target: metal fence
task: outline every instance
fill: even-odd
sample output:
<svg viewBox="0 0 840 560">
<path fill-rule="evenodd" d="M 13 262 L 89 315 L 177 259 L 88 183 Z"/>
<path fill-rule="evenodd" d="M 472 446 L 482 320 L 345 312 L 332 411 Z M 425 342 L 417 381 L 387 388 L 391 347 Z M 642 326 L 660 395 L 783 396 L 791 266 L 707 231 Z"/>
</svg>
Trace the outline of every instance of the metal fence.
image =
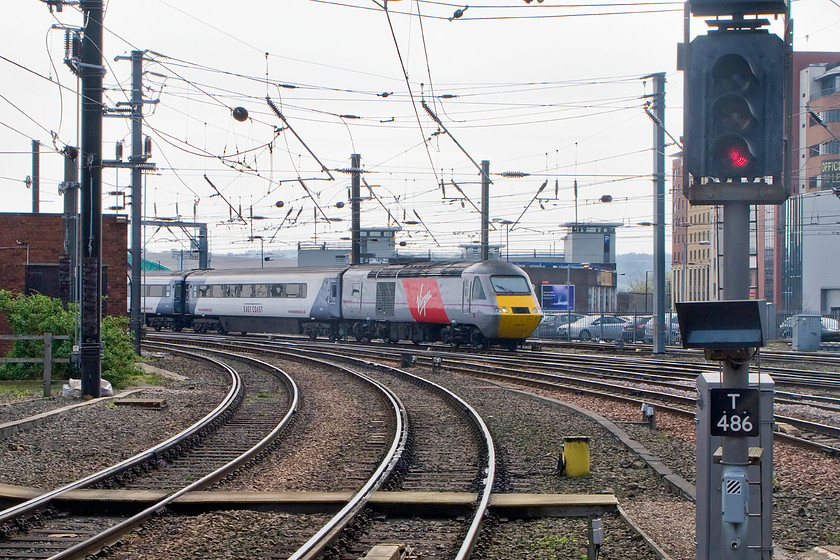
<svg viewBox="0 0 840 560">
<path fill-rule="evenodd" d="M 38 358 L 0 358 L 0 363 L 44 363 L 44 379 L 43 392 L 45 398 L 51 396 L 52 368 L 52 363 L 68 363 L 71 361 L 67 358 L 54 358 L 52 344 L 54 340 L 67 340 L 71 338 L 69 335 L 59 335 L 55 336 L 50 333 L 42 335 L 24 335 L 20 336 L 8 335 L 0 335 L 0 340 L 42 340 L 44 343 L 43 356 Z"/>
<path fill-rule="evenodd" d="M 546 339 L 573 340 L 620 341 L 632 343 L 653 343 L 653 325 L 650 321 L 654 315 L 642 312 L 628 313 L 589 313 L 561 312 L 553 314 L 547 312 L 534 334 L 535 337 Z M 666 344 L 680 344 L 678 319 L 675 312 L 670 312 L 665 315 Z"/>
<path fill-rule="evenodd" d="M 637 312 L 633 313 L 607 313 L 545 312 L 544 317 L 533 335 L 537 338 L 558 340 L 621 340 L 632 343 L 653 343 L 653 334 L 652 313 Z M 769 319 L 767 340 L 776 340 L 789 341 L 792 337 L 797 314 L 785 314 L 779 313 Z M 833 314 L 820 315 L 822 342 L 840 342 L 840 318 Z M 665 313 L 665 342 L 669 345 L 677 345 L 681 343 L 678 319 L 675 311 Z M 623 322 L 620 330 L 616 325 L 615 318 Z"/>
</svg>

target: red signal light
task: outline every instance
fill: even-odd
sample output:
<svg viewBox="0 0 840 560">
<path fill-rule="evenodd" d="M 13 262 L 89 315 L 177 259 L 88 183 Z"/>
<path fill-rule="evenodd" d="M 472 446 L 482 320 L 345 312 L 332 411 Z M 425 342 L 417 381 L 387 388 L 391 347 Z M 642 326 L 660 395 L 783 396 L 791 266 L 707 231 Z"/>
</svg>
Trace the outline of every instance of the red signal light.
<svg viewBox="0 0 840 560">
<path fill-rule="evenodd" d="M 748 166 L 749 160 L 746 154 L 738 147 L 733 147 L 728 150 L 727 155 L 730 161 L 732 167 L 736 169 L 742 169 Z"/>
<path fill-rule="evenodd" d="M 755 158 L 744 138 L 736 134 L 726 134 L 717 139 L 713 148 L 712 159 L 712 164 L 715 176 L 725 179 L 731 179 L 743 177 L 749 177 L 755 162 Z"/>
</svg>

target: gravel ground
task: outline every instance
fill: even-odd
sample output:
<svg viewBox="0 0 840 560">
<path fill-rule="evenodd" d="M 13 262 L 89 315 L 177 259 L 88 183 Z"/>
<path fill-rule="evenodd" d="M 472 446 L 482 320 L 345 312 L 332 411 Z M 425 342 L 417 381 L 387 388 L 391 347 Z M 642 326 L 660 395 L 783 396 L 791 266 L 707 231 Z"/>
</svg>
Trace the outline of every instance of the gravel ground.
<svg viewBox="0 0 840 560">
<path fill-rule="evenodd" d="M 360 443 L 371 430 L 371 413 L 383 407 L 383 401 L 372 392 L 367 383 L 330 368 L 279 360 L 270 356 L 258 356 L 287 372 L 297 382 L 302 401 L 293 424 L 282 436 L 276 450 L 220 485 L 218 489 L 236 491 L 313 491 L 358 490 L 358 480 L 348 478 L 346 469 L 328 467 L 349 464 L 358 464 Z"/>
<path fill-rule="evenodd" d="M 493 435 L 501 473 L 496 492 L 571 493 L 614 493 L 621 504 L 636 505 L 643 511 L 680 508 L 684 501 L 670 492 L 664 483 L 637 457 L 595 422 L 555 404 L 516 392 L 508 391 L 488 382 L 445 373 L 434 375 L 427 370 L 416 372 L 450 388 L 476 408 L 487 424 Z M 578 559 L 587 542 L 587 520 L 568 518 L 510 521 L 502 520 L 482 547 L 482 558 L 495 560 L 527 558 Z M 644 543 L 618 518 L 607 516 L 605 520 L 605 543 L 600 558 L 604 560 L 633 558 L 638 559 L 655 558 Z M 558 474 L 557 465 L 564 436 L 589 436 L 591 475 L 574 478 Z M 668 551 L 674 560 L 693 559 L 693 542 L 688 551 L 681 539 L 673 544 Z"/>
<path fill-rule="evenodd" d="M 114 547 L 107 558 L 111 560 L 158 560 L 162 558 L 195 559 L 205 560 L 215 558 L 223 559 L 286 558 L 306 541 L 301 537 L 309 530 L 322 526 L 330 517 L 319 515 L 297 515 L 236 510 L 212 512 L 189 517 L 166 515 L 156 518 Z"/>
<path fill-rule="evenodd" d="M 218 404 L 227 389 L 221 372 L 217 367 L 176 357 L 167 357 L 153 362 L 159 367 L 173 371 L 189 372 L 189 379 L 185 381 L 161 380 L 161 385 L 144 388 L 142 397 L 166 399 L 167 408 L 159 410 L 121 406 L 105 401 L 86 406 L 54 417 L 29 431 L 13 434 L 0 444 L 0 483 L 50 489 L 55 488 L 123 460 L 160 442 L 203 417 Z M 31 401 L 15 409 L 14 419 L 28 416 L 32 406 Z M 79 399 L 56 398 L 52 408 L 67 404 L 78 403 Z M 43 406 L 47 401 L 35 402 L 36 413 L 43 412 Z"/>
<path fill-rule="evenodd" d="M 840 460 L 815 451 L 806 450 L 778 440 L 774 445 L 774 513 L 773 536 L 777 559 L 790 558 L 815 546 L 840 545 L 840 490 L 835 482 L 840 478 Z M 692 420 L 658 411 L 656 430 L 630 424 L 622 424 L 625 431 L 656 455 L 677 474 L 693 484 L 696 480 L 696 427 Z M 679 507 L 668 504 L 664 510 L 662 504 L 640 507 L 622 500 L 622 505 L 637 523 L 676 560 L 680 558 L 693 559 L 694 515 L 693 502 Z M 559 393 L 536 391 L 599 413 L 616 422 L 637 422 L 640 418 L 638 406 L 606 401 L 592 397 L 565 392 Z M 669 519 L 663 529 L 662 518 Z"/>
<path fill-rule="evenodd" d="M 17 420 L 50 411 L 54 409 L 79 403 L 79 399 L 75 397 L 66 397 L 59 394 L 51 397 L 41 398 L 33 398 L 27 397 L 21 398 L 8 395 L 0 398 L 4 402 L 0 402 L 0 425 Z"/>
<path fill-rule="evenodd" d="M 504 492 L 615 493 L 627 513 L 676 560 L 693 560 L 694 505 L 671 493 L 639 460 L 612 440 L 599 426 L 561 407 L 505 390 L 486 382 L 442 373 L 434 376 L 424 373 L 437 382 L 443 382 L 477 408 L 495 436 L 503 475 L 495 490 Z M 190 372 L 188 382 L 165 381 L 159 386 L 145 388 L 144 397 L 167 399 L 166 411 L 143 410 L 96 403 L 26 433 L 15 434 L 0 444 L 0 483 L 52 488 L 151 446 L 207 413 L 225 391 L 214 368 L 196 368 L 194 362 L 168 356 L 154 360 L 156 366 L 176 372 Z M 774 448 L 774 539 L 779 560 L 817 545 L 840 544 L 840 493 L 835 482 L 840 478 L 840 460 L 777 442 Z M 152 543 L 177 532 L 180 545 L 177 556 L 187 558 L 236 557 L 237 544 L 250 530 L 261 534 L 273 526 L 277 536 L 297 534 L 297 523 L 318 523 L 319 519 L 250 512 L 217 512 L 194 518 L 164 516 L 129 540 L 119 558 L 151 558 L 174 554 L 153 548 Z M 495 529 L 482 547 L 483 558 L 496 560 L 520 558 L 579 559 L 586 542 L 586 522 L 576 519 L 548 519 L 529 521 L 495 519 Z M 323 466 L 342 464 L 350 449 L 305 448 L 278 455 L 242 473 L 228 488 L 247 489 L 324 489 L 341 482 L 343 472 Z M 306 385 L 307 401 L 323 434 L 342 429 L 354 434 L 360 420 L 347 415 L 359 403 L 343 378 L 286 362 L 284 367 Z M 657 430 L 626 424 L 625 430 L 689 482 L 694 483 L 695 426 L 692 421 L 659 412 Z M 562 438 L 571 435 L 590 435 L 592 475 L 576 479 L 558 475 L 556 469 Z M 654 557 L 618 518 L 607 516 L 604 521 L 606 539 L 601 559 Z M 592 410 L 615 421 L 639 421 L 639 408 L 579 395 L 547 392 L 549 396 Z M 79 401 L 62 399 L 34 399 L 6 396 L 0 400 L 0 423 Z M 213 543 L 202 541 L 209 534 Z"/>
</svg>

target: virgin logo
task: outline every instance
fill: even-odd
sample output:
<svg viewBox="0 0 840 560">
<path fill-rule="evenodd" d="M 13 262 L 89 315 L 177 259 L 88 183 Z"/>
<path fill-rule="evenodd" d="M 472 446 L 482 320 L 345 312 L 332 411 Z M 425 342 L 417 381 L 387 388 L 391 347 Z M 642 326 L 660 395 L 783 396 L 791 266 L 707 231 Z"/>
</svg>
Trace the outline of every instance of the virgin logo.
<svg viewBox="0 0 840 560">
<path fill-rule="evenodd" d="M 424 279 L 403 279 L 403 285 L 405 292 L 405 301 L 414 320 L 418 321 L 436 323 L 449 323 L 442 299 L 438 284 L 434 280 Z M 414 306 L 410 305 L 412 301 L 416 304 Z"/>
<path fill-rule="evenodd" d="M 416 302 L 418 314 L 425 316 L 426 314 L 426 308 L 427 304 L 432 297 L 432 293 L 430 289 L 426 290 L 424 294 L 423 288 L 425 288 L 421 282 L 419 292 L 416 298 Z"/>
</svg>

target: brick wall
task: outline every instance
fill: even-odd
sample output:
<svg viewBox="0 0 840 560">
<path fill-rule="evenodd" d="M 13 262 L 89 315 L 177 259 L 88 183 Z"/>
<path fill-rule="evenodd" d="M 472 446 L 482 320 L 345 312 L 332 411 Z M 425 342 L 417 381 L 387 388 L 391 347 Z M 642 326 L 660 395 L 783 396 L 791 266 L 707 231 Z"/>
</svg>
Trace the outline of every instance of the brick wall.
<svg viewBox="0 0 840 560">
<path fill-rule="evenodd" d="M 64 219 L 62 214 L 0 213 L 0 288 L 17 292 L 24 292 L 26 277 L 27 247 L 29 264 L 57 265 L 63 249 L 64 239 Z M 107 271 L 106 313 L 112 315 L 126 315 L 128 291 L 127 236 L 127 224 L 124 217 L 102 216 L 102 259 Z M 9 326 L 0 314 L 0 334 L 9 334 Z M 1 345 L 0 350 L 6 350 Z"/>
<path fill-rule="evenodd" d="M 103 263 L 107 268 L 108 281 L 107 290 L 107 314 L 124 316 L 128 315 L 128 283 L 129 269 L 127 260 L 128 245 L 127 247 L 128 224 L 124 217 L 118 217 L 106 214 L 103 218 L 102 228 L 103 232 L 102 247 Z"/>
</svg>

